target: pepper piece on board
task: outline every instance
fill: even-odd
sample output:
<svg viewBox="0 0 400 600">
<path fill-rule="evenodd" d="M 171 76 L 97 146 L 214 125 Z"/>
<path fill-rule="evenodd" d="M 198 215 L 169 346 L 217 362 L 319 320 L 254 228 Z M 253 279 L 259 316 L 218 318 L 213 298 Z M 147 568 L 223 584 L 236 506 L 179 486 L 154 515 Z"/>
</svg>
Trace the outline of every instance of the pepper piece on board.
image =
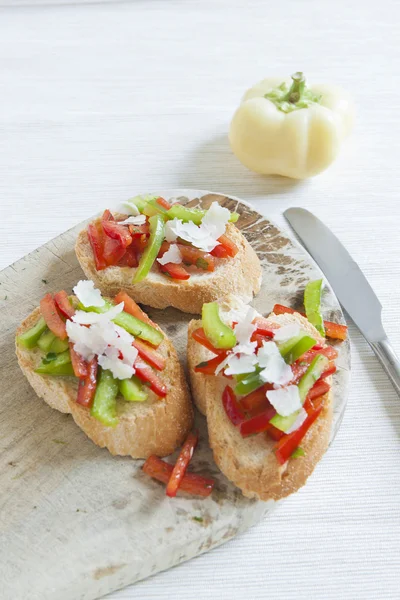
<svg viewBox="0 0 400 600">
<path fill-rule="evenodd" d="M 198 434 L 190 432 L 182 447 L 172 472 L 166 488 L 166 495 L 170 497 L 175 497 L 184 476 L 187 468 L 193 455 L 194 450 L 198 442 Z"/>
<path fill-rule="evenodd" d="M 215 483 L 213 479 L 204 477 L 193 473 L 186 472 L 181 481 L 179 489 L 190 494 L 206 497 L 211 494 Z M 174 467 L 153 454 L 147 459 L 142 468 L 145 473 L 151 477 L 167 484 L 171 476 Z"/>
</svg>

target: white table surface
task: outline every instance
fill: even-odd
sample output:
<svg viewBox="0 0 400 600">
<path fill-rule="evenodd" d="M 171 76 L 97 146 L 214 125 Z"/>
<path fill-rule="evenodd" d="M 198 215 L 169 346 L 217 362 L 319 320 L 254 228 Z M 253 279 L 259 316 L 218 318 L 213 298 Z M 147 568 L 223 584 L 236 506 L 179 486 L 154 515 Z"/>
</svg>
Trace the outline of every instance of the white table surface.
<svg viewBox="0 0 400 600">
<path fill-rule="evenodd" d="M 252 202 L 260 210 L 283 225 L 282 210 L 294 204 L 313 210 L 337 233 L 367 275 L 382 302 L 384 324 L 400 354 L 399 184 L 400 180 L 400 57 L 399 34 L 400 4 L 395 0 L 279 1 L 144 1 L 96 3 L 0 1 L 0 267 L 6 266 L 83 219 L 134 194 L 169 187 L 204 188 L 236 195 Z M 396 599 L 400 597 L 400 401 L 367 344 L 352 325 L 353 369 L 351 393 L 343 424 L 335 442 L 305 488 L 287 500 L 274 514 L 239 538 L 214 551 L 170 571 L 111 595 L 113 599 L 195 600 L 202 598 L 223 600 L 262 599 Z M 245 88 L 268 74 L 287 75 L 300 68 L 313 80 L 331 80 L 344 85 L 354 94 L 358 107 L 357 125 L 352 138 L 339 160 L 327 173 L 305 183 L 254 175 L 239 164 L 229 150 L 227 133 L 230 117 Z"/>
</svg>

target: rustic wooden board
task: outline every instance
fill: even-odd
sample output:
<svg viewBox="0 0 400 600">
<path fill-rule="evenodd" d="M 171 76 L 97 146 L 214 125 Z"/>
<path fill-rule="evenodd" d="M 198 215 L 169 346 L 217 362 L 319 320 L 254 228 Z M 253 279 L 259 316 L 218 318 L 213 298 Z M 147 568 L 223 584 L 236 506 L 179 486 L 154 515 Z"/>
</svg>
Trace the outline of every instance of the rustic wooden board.
<svg viewBox="0 0 400 600">
<path fill-rule="evenodd" d="M 277 504 L 247 500 L 216 468 L 208 444 L 204 417 L 196 416 L 202 439 L 193 461 L 193 470 L 213 475 L 217 481 L 215 490 L 210 498 L 203 500 L 182 496 L 172 500 L 166 497 L 164 487 L 143 475 L 140 468 L 143 461 L 112 457 L 107 450 L 98 448 L 77 428 L 69 415 L 60 414 L 38 399 L 19 369 L 14 352 L 14 333 L 18 324 L 39 302 L 44 293 L 64 288 L 69 292 L 82 275 L 73 250 L 75 238 L 84 224 L 80 224 L 23 258 L 0 273 L 0 375 L 1 389 L 0 412 L 0 552 L 1 598 L 5 600 L 62 600 L 93 599 L 189 559 L 224 542 L 253 525 Z M 263 286 L 253 305 L 263 314 L 267 314 L 275 302 L 300 305 L 304 286 L 308 279 L 318 276 L 318 270 L 303 249 L 264 217 L 238 199 L 192 190 L 172 190 L 163 194 L 206 207 L 214 200 L 241 214 L 238 224 L 259 255 L 263 266 Z M 187 324 L 191 317 L 174 309 L 159 311 L 149 308 L 148 313 L 165 329 L 176 345 L 183 361 Z M 345 408 L 350 364 L 349 343 L 340 345 L 339 364 L 341 368 L 334 379 L 335 419 L 332 438 L 340 423 Z M 344 319 L 337 301 L 329 288 L 324 295 L 325 309 L 332 319 Z"/>
</svg>

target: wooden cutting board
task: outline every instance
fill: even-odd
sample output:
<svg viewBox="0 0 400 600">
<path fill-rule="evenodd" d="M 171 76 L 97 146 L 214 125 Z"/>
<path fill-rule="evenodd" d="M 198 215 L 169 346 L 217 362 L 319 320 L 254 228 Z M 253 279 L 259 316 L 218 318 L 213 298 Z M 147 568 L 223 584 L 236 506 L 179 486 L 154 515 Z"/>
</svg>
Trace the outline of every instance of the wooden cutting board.
<svg viewBox="0 0 400 600">
<path fill-rule="evenodd" d="M 142 462 L 125 457 L 112 457 L 107 450 L 96 447 L 74 423 L 71 416 L 59 413 L 37 398 L 18 366 L 14 350 L 14 333 L 19 322 L 36 307 L 45 292 L 66 289 L 68 293 L 83 274 L 74 255 L 75 238 L 85 224 L 81 223 L 0 272 L 0 375 L 1 389 L 0 449 L 0 595 L 3 600 L 61 600 L 94 599 L 182 562 L 207 551 L 249 528 L 276 506 L 274 502 L 265 503 L 246 499 L 216 468 L 208 445 L 205 419 L 199 413 L 196 418 L 201 438 L 191 469 L 215 477 L 216 485 L 212 495 L 204 500 L 182 495 L 174 499 L 166 498 L 164 486 L 150 479 L 141 472 Z M 320 275 L 318 270 L 304 250 L 285 233 L 248 205 L 234 198 L 192 190 L 169 190 L 162 195 L 207 208 L 214 199 L 240 214 L 238 226 L 258 253 L 263 266 L 263 285 L 253 305 L 263 314 L 268 314 L 276 302 L 300 307 L 305 282 Z M 163 327 L 178 349 L 181 360 L 185 362 L 186 330 L 191 316 L 171 308 L 163 311 L 148 309 L 149 315 Z M 338 346 L 340 371 L 334 377 L 335 418 L 332 439 L 340 423 L 345 408 L 350 364 L 349 342 Z M 331 290 L 327 289 L 324 298 L 325 315 L 333 320 L 343 321 L 341 310 Z"/>
</svg>

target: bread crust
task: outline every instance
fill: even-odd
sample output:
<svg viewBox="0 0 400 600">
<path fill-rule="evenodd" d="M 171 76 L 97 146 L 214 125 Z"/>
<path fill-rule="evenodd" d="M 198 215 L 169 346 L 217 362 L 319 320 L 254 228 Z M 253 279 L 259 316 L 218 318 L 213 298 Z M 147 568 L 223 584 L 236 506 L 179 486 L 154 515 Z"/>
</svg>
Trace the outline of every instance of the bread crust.
<svg viewBox="0 0 400 600">
<path fill-rule="evenodd" d="M 222 393 L 228 382 L 223 376 L 216 377 L 193 372 L 195 364 L 215 356 L 191 338 L 192 331 L 202 325 L 200 321 L 191 321 L 188 330 L 188 362 L 192 395 L 199 410 L 206 415 L 210 442 L 215 462 L 228 479 L 241 489 L 245 496 L 266 501 L 271 499 L 278 500 L 287 496 L 302 487 L 329 445 L 333 414 L 333 399 L 330 391 L 323 397 L 324 409 L 305 436 L 301 444 L 306 456 L 296 459 L 292 459 L 282 467 L 278 462 L 274 452 L 275 442 L 263 433 L 243 438 L 237 428 L 233 426 L 226 414 L 222 404 Z M 271 314 L 269 318 L 272 324 L 284 324 L 295 321 L 299 322 L 303 329 L 310 333 L 321 343 L 322 338 L 312 325 L 300 315 L 279 315 Z"/>
<path fill-rule="evenodd" d="M 256 253 L 238 229 L 233 224 L 228 223 L 226 232 L 228 237 L 238 246 L 239 251 L 234 258 L 224 259 L 216 259 L 216 271 L 196 274 L 192 274 L 189 280 L 179 282 L 162 275 L 155 266 L 149 274 L 142 282 L 132 284 L 136 268 L 110 266 L 100 272 L 96 270 L 92 251 L 86 229 L 82 230 L 78 236 L 75 247 L 76 256 L 87 278 L 92 280 L 104 295 L 114 296 L 123 288 L 135 301 L 160 309 L 172 306 L 184 312 L 195 314 L 200 314 L 204 303 L 213 301 L 228 294 L 233 294 L 242 298 L 245 302 L 249 302 L 260 289 L 262 272 L 260 263 Z"/>
<path fill-rule="evenodd" d="M 146 458 L 152 454 L 167 456 L 183 443 L 192 426 L 193 420 L 193 409 L 184 373 L 175 349 L 169 339 L 165 338 L 158 348 L 158 352 L 166 358 L 166 366 L 159 376 L 167 386 L 168 392 L 165 399 L 158 399 L 156 395 L 149 391 L 149 399 L 144 402 L 126 402 L 119 398 L 117 409 L 120 423 L 114 428 L 106 427 L 90 415 L 90 411 L 76 403 L 78 384 L 74 377 L 54 377 L 42 375 L 34 372 L 41 359 L 42 353 L 38 348 L 31 350 L 23 348 L 16 344 L 16 352 L 20 368 L 39 397 L 43 398 L 51 407 L 64 413 L 71 413 L 75 422 L 96 445 L 107 448 L 113 455 L 130 456 L 134 458 Z M 36 308 L 21 324 L 16 333 L 17 336 L 33 326 L 40 317 L 40 309 Z"/>
</svg>

